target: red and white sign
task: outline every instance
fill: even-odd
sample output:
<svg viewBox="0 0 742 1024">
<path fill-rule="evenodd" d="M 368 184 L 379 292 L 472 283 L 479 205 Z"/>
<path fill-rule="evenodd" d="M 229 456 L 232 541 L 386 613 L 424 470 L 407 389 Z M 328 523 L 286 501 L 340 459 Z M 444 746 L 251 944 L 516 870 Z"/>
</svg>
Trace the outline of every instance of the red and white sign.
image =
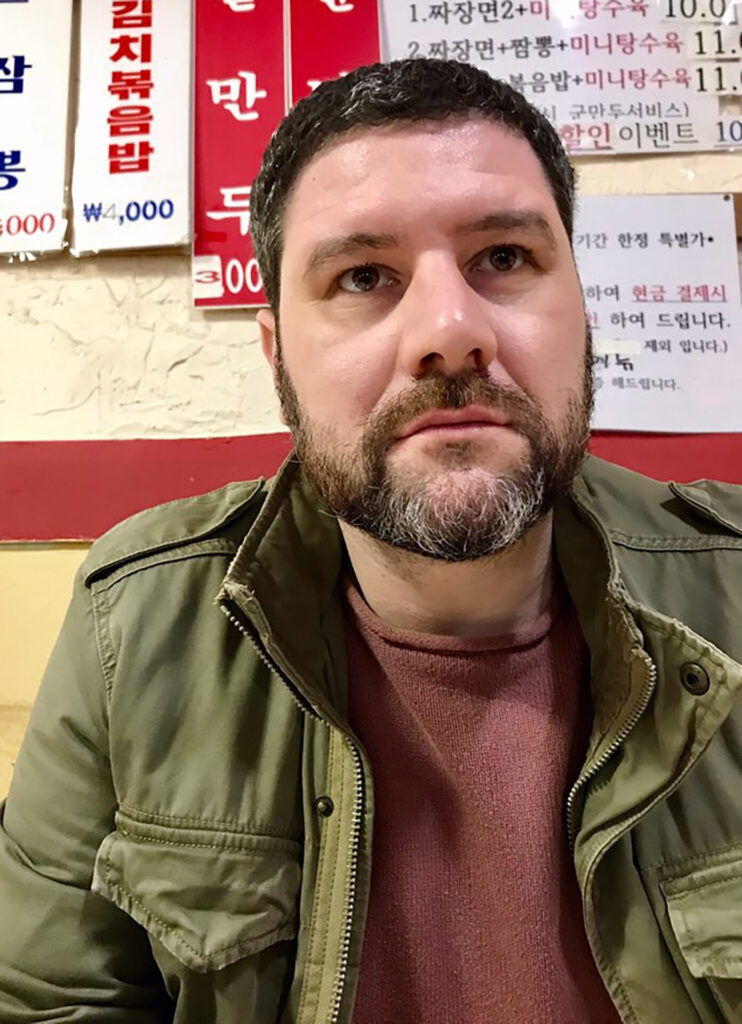
<svg viewBox="0 0 742 1024">
<path fill-rule="evenodd" d="M 72 0 L 3 0 L 0 4 L 0 253 L 38 252 L 58 250 L 63 247 L 66 228 L 64 193 L 72 11 Z"/>
<path fill-rule="evenodd" d="M 193 273 L 193 295 L 196 306 L 249 306 L 266 305 L 262 284 L 249 233 L 249 205 L 251 185 L 258 171 L 262 154 L 274 129 L 286 112 L 285 66 L 284 57 L 285 28 L 284 5 L 276 0 L 196 0 L 195 71 L 195 167 Z"/>
<path fill-rule="evenodd" d="M 83 0 L 81 12 L 80 88 L 72 188 L 74 213 L 72 253 L 185 244 L 189 239 L 190 217 L 188 161 L 190 137 L 189 84 L 190 0 Z"/>
<path fill-rule="evenodd" d="M 195 176 L 193 274 L 193 298 L 196 306 L 256 307 L 267 304 L 249 233 L 250 191 L 266 145 L 289 106 L 310 93 L 324 79 L 333 78 L 356 67 L 380 59 L 378 0 L 196 0 L 195 75 Z"/>
</svg>

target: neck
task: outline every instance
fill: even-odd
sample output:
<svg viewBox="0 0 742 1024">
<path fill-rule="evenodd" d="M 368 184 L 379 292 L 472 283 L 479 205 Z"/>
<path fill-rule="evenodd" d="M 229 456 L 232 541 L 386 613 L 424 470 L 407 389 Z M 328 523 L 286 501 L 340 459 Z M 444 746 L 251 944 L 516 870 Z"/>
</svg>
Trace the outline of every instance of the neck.
<svg viewBox="0 0 742 1024">
<path fill-rule="evenodd" d="M 511 548 L 499 554 L 472 562 L 448 563 L 393 548 L 344 523 L 340 524 L 352 567 L 364 598 L 373 611 L 386 623 L 397 628 L 426 633 L 471 637 L 504 635 L 527 628 L 545 611 L 553 588 L 552 518 L 550 514 L 532 528 Z"/>
</svg>

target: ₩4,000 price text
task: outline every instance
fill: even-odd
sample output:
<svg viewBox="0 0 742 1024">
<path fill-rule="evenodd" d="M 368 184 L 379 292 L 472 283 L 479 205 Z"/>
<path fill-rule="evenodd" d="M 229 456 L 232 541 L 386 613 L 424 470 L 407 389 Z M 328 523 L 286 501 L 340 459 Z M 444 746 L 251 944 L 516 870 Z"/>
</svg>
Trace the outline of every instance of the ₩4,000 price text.
<svg viewBox="0 0 742 1024">
<path fill-rule="evenodd" d="M 171 199 L 153 200 L 149 199 L 144 201 L 132 200 L 120 205 L 113 203 L 106 205 L 102 202 L 82 203 L 83 216 L 86 222 L 110 221 L 122 225 L 140 221 L 169 220 L 174 215 L 174 204 Z"/>
<path fill-rule="evenodd" d="M 32 236 L 39 234 L 50 234 L 56 226 L 56 218 L 51 212 L 40 214 L 30 213 L 25 215 L 19 214 L 12 214 L 6 217 L 0 217 L 0 235 L 12 237 L 21 235 Z"/>
</svg>

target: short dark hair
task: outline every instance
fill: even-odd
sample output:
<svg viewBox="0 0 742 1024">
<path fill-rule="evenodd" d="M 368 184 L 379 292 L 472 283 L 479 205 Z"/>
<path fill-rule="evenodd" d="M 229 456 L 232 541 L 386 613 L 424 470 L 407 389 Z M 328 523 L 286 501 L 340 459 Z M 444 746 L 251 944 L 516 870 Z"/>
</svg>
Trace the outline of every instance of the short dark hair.
<svg viewBox="0 0 742 1024">
<path fill-rule="evenodd" d="M 280 270 L 283 248 L 283 221 L 287 200 L 300 172 L 322 148 L 353 129 L 413 122 L 455 120 L 476 116 L 492 120 L 526 139 L 543 167 L 568 237 L 572 238 L 576 176 L 557 133 L 547 118 L 511 86 L 468 64 L 446 60 L 418 58 L 362 66 L 340 78 L 321 83 L 311 95 L 297 103 L 279 125 L 267 147 L 251 193 L 251 232 L 268 302 L 277 314 L 280 291 Z"/>
</svg>

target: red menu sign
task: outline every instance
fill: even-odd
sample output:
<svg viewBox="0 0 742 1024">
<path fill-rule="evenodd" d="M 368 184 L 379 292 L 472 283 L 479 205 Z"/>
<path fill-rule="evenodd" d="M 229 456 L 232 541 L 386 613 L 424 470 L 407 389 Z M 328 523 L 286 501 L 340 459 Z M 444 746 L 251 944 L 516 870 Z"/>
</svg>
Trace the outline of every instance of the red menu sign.
<svg viewBox="0 0 742 1024">
<path fill-rule="evenodd" d="M 337 77 L 360 65 L 380 60 L 378 0 L 196 0 L 195 41 L 195 125 L 193 291 L 195 306 L 255 307 L 267 304 L 249 233 L 251 184 L 258 171 L 262 154 L 275 128 L 287 111 L 287 105 L 307 95 L 324 79 Z"/>
</svg>

